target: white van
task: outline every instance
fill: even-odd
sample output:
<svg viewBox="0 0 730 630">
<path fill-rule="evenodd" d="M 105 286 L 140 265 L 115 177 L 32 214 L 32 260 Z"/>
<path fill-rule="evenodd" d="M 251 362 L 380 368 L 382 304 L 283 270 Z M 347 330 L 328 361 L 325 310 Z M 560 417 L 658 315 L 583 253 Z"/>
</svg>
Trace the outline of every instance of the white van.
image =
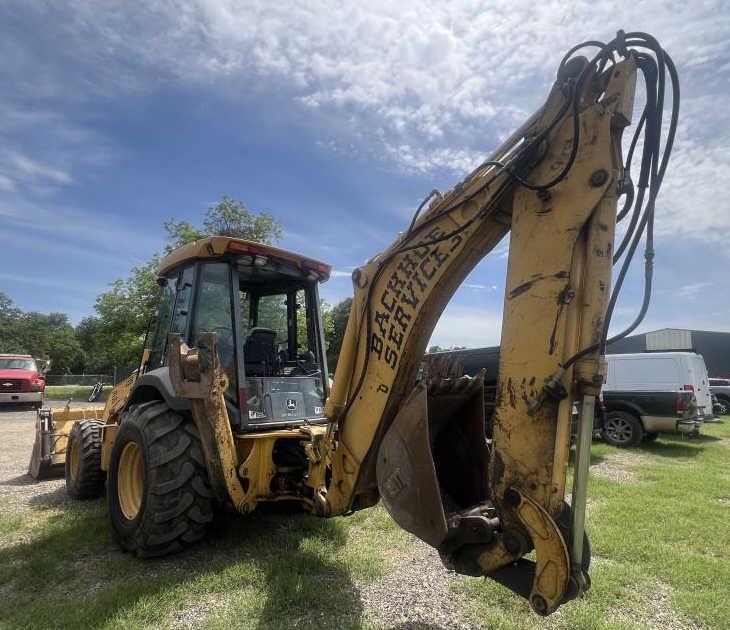
<svg viewBox="0 0 730 630">
<path fill-rule="evenodd" d="M 694 391 L 699 416 L 705 421 L 713 421 L 713 407 L 707 371 L 703 357 L 699 354 L 688 352 L 653 352 L 647 353 L 606 355 L 608 366 L 607 380 L 603 387 L 603 391 Z"/>
</svg>

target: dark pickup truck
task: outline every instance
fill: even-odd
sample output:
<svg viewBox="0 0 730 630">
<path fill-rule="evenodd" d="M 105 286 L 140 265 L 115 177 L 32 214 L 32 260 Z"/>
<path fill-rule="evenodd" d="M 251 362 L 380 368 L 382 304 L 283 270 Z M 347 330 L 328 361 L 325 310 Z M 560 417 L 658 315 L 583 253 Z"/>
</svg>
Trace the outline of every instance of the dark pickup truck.
<svg viewBox="0 0 730 630">
<path fill-rule="evenodd" d="M 605 417 L 600 430 L 605 441 L 619 447 L 634 447 L 645 441 L 655 440 L 660 432 L 698 433 L 702 422 L 698 414 L 694 393 L 690 391 L 603 391 L 601 395 L 605 410 Z"/>
<path fill-rule="evenodd" d="M 642 442 L 654 440 L 660 432 L 698 433 L 702 422 L 698 414 L 694 391 L 603 391 L 601 401 L 596 406 L 595 430 L 610 444 L 621 447 L 634 447 Z M 485 393 L 485 409 L 487 421 L 487 435 L 491 438 L 491 422 L 495 406 L 496 384 L 499 361 L 499 347 L 438 352 L 426 355 L 426 364 L 433 365 L 432 361 L 443 362 L 443 369 L 456 365 L 458 373 L 473 375 L 486 368 Z M 577 407 L 573 415 L 574 433 L 577 420 Z"/>
</svg>

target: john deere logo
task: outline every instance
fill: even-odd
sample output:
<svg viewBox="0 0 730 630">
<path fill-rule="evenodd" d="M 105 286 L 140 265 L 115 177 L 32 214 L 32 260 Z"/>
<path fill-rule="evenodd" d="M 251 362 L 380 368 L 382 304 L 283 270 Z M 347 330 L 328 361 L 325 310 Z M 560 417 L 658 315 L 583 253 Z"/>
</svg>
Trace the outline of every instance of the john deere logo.
<svg viewBox="0 0 730 630">
<path fill-rule="evenodd" d="M 288 411 L 292 411 L 296 410 L 297 405 L 297 401 L 294 399 L 287 399 L 286 402 L 286 407 Z"/>
</svg>

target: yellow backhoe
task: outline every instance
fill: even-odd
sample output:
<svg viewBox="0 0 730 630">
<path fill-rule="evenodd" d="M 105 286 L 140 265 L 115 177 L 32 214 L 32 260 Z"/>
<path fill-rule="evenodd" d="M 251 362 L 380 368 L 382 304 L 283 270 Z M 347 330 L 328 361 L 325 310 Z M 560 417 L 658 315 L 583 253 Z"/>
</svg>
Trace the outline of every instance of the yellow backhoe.
<svg viewBox="0 0 730 630">
<path fill-rule="evenodd" d="M 667 163 L 677 121 L 679 98 L 675 66 L 655 40 L 644 33 L 620 33 L 610 43 L 588 42 L 568 51 L 545 104 L 484 163 L 448 193 L 433 192 L 390 247 L 353 272 L 354 299 L 333 384 L 329 385 L 318 285 L 329 277 L 329 265 L 281 249 L 234 238 L 210 236 L 169 253 L 159 267 L 161 295 L 155 329 L 139 370 L 114 390 L 102 413 L 95 409 L 54 409 L 40 411 L 32 469 L 38 475 L 64 465 L 69 494 L 80 499 L 106 494 L 111 527 L 121 547 L 142 557 L 175 552 L 203 537 L 217 502 L 247 514 L 262 502 L 289 501 L 314 514 L 329 518 L 383 503 L 398 524 L 438 550 L 445 564 L 460 573 L 490 577 L 528 599 L 535 612 L 544 616 L 588 589 L 590 553 L 584 530 L 587 478 L 595 399 L 603 381 L 601 359 L 617 294 L 638 244 L 645 241 L 646 297 L 636 325 L 646 311 L 651 282 L 654 205 Z M 424 350 L 443 309 L 471 269 L 509 232 L 510 236 L 497 390 L 490 439 L 485 438 L 484 377 L 418 377 Z M 621 135 L 632 119 L 637 75 L 644 79 L 646 102 L 624 161 Z M 565 500 L 574 401 L 580 409 L 571 502 Z M 661 139 L 666 84 L 673 87 L 671 119 Z M 636 187 L 630 167 L 634 153 L 642 156 Z M 627 225 L 618 247 L 614 247 L 617 219 Z M 611 293 L 612 265 L 618 261 L 622 265 Z M 595 54 L 589 59 L 575 53 L 590 46 Z"/>
</svg>

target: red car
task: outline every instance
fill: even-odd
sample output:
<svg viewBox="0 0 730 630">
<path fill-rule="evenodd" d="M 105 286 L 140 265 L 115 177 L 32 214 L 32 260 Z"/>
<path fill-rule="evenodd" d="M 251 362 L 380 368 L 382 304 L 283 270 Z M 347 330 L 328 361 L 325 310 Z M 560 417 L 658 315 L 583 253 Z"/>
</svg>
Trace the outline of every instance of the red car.
<svg viewBox="0 0 730 630">
<path fill-rule="evenodd" d="M 29 355 L 0 354 L 0 404 L 9 403 L 20 403 L 33 404 L 37 409 L 42 406 L 45 387 L 45 380 L 33 357 Z"/>
</svg>

